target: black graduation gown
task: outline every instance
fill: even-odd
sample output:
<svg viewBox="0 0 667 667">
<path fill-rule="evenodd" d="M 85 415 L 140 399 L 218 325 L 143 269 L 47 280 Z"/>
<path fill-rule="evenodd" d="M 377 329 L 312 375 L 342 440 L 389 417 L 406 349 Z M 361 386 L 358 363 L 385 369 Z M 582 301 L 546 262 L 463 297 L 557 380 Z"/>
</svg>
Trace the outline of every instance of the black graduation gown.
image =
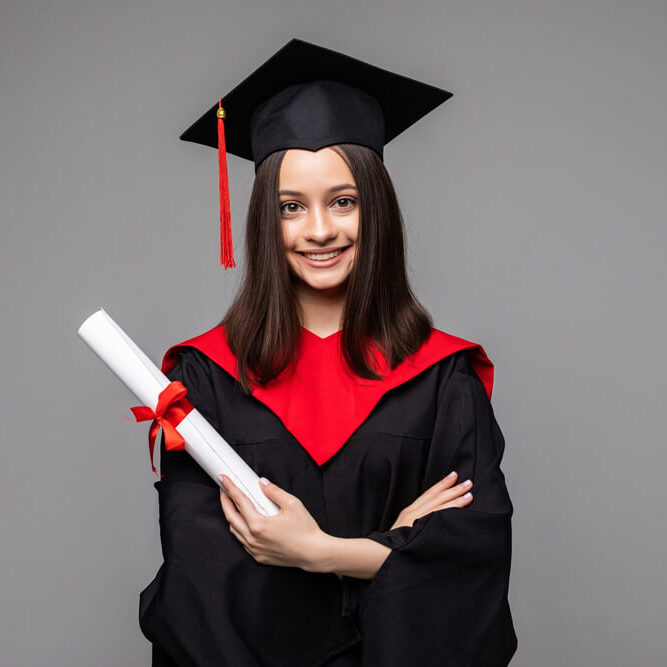
<svg viewBox="0 0 667 667">
<path fill-rule="evenodd" d="M 506 666 L 518 647 L 508 600 L 511 553 L 511 518 L 513 509 L 500 465 L 505 443 L 485 389 L 472 368 L 466 349 L 450 355 L 387 393 L 339 451 L 320 467 L 271 410 L 252 396 L 245 395 L 231 375 L 194 347 L 184 347 L 168 377 L 186 385 L 190 401 L 255 471 L 301 499 L 323 531 L 338 537 L 367 537 L 393 549 L 371 580 L 301 570 L 257 563 L 232 534 L 220 504 L 219 488 L 185 451 L 166 451 L 161 440 L 161 480 L 157 482 L 163 563 L 153 581 L 140 594 L 139 623 L 144 636 L 153 643 L 153 666 L 241 667 L 360 666 Z M 457 483 L 472 478 L 473 501 L 467 507 L 438 510 L 416 520 L 412 526 L 389 529 L 401 510 L 453 469 L 459 473 Z"/>
</svg>

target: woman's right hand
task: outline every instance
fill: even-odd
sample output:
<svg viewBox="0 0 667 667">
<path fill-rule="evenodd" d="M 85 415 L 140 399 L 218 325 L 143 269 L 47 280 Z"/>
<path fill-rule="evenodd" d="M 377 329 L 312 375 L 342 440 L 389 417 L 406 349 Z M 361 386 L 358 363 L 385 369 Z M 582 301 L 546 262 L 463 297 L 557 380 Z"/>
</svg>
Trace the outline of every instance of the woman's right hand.
<svg viewBox="0 0 667 667">
<path fill-rule="evenodd" d="M 458 474 L 454 471 L 428 489 L 411 504 L 401 511 L 391 528 L 392 529 L 402 526 L 412 526 L 415 520 L 431 512 L 449 507 L 463 507 L 472 502 L 472 493 L 467 497 L 463 497 L 472 487 L 472 480 L 453 486 Z"/>
</svg>

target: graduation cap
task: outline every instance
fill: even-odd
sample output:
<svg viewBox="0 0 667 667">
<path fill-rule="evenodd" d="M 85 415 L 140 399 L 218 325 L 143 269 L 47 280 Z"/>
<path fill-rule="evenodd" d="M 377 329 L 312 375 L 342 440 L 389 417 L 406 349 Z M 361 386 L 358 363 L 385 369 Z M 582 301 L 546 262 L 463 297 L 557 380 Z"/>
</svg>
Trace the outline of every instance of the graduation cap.
<svg viewBox="0 0 667 667">
<path fill-rule="evenodd" d="M 230 153 L 254 162 L 255 173 L 263 160 L 274 151 L 291 148 L 314 150 L 340 143 L 352 143 L 367 146 L 383 158 L 383 146 L 436 107 L 451 97 L 453 93 L 375 66 L 352 57 L 299 39 L 293 38 L 232 90 L 220 99 L 180 135 L 180 139 L 218 148 L 219 166 L 221 262 L 226 269 L 234 266 L 226 156 Z"/>
</svg>

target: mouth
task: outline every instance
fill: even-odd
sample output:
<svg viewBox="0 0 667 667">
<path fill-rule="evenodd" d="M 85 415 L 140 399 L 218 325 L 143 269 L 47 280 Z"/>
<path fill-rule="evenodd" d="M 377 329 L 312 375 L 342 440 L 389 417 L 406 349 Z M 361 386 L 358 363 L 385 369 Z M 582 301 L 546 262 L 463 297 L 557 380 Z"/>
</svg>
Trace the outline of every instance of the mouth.
<svg viewBox="0 0 667 667">
<path fill-rule="evenodd" d="M 351 245 L 340 248 L 328 248 L 304 251 L 294 251 L 303 257 L 304 261 L 311 266 L 326 267 L 330 266 L 338 262 L 342 256 L 348 252 Z"/>
</svg>

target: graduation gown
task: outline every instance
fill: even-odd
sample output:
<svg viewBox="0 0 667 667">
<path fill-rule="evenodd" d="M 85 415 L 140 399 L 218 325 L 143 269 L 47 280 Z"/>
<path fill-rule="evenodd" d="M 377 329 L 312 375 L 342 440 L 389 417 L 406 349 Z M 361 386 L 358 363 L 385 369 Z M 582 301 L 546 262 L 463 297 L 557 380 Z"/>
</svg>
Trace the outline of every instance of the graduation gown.
<svg viewBox="0 0 667 667">
<path fill-rule="evenodd" d="M 507 598 L 511 563 L 511 518 L 513 509 L 500 465 L 505 443 L 490 402 L 494 367 L 480 346 L 435 329 L 423 347 L 380 381 L 364 380 L 345 373 L 339 348 L 340 331 L 322 339 L 302 327 L 298 370 L 270 389 L 256 388 L 250 397 L 240 390 L 234 359 L 224 337 L 224 327 L 217 327 L 167 350 L 161 367 L 171 380 L 179 380 L 188 388 L 187 398 L 255 471 L 300 498 L 325 533 L 344 538 L 368 537 L 392 549 L 374 577 L 368 580 L 257 563 L 230 531 L 219 501 L 219 488 L 185 451 L 167 451 L 161 438 L 161 480 L 156 482 L 163 562 L 152 582 L 140 594 L 139 623 L 143 633 L 153 646 L 153 667 L 192 666 L 204 667 L 397 666 L 507 666 L 518 643 Z M 453 469 L 458 472 L 457 483 L 471 478 L 473 501 L 466 507 L 437 510 L 417 519 L 413 525 L 390 529 L 399 512 Z"/>
</svg>

